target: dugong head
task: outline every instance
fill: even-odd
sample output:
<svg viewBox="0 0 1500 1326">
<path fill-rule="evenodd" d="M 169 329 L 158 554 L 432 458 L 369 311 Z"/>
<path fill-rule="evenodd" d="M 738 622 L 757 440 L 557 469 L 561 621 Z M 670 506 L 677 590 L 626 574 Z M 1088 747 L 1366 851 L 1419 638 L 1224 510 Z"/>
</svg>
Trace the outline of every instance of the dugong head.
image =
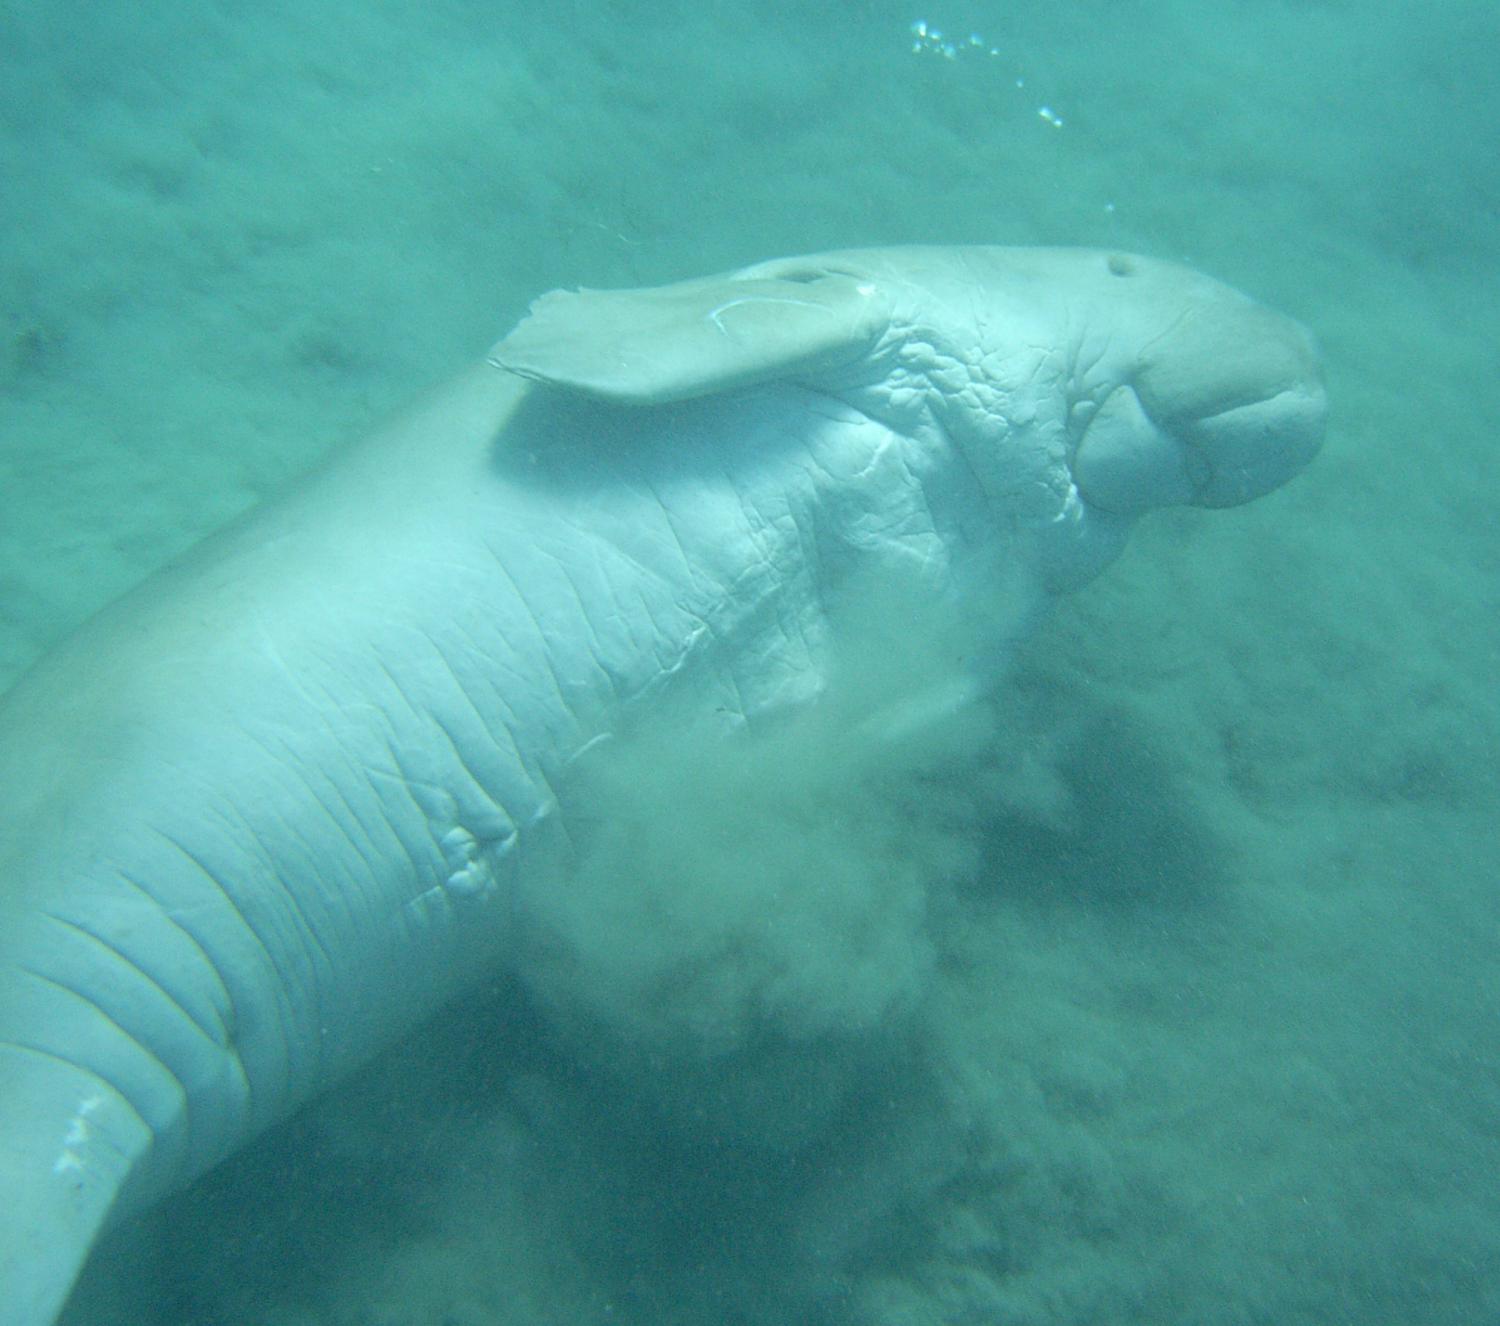
<svg viewBox="0 0 1500 1326">
<path fill-rule="evenodd" d="M 766 262 L 723 275 L 648 289 L 549 293 L 492 352 L 492 362 L 519 374 L 620 403 L 661 403 L 784 379 L 840 397 L 900 431 L 939 430 L 961 447 L 985 480 L 1003 489 L 1011 478 L 1057 490 L 1100 514 L 1129 518 L 1151 507 L 1179 504 L 1220 507 L 1244 503 L 1283 484 L 1312 458 L 1322 442 L 1326 405 L 1316 349 L 1304 328 L 1228 287 L 1182 265 L 1120 253 L 1079 249 L 911 248 L 846 251 Z"/>
</svg>

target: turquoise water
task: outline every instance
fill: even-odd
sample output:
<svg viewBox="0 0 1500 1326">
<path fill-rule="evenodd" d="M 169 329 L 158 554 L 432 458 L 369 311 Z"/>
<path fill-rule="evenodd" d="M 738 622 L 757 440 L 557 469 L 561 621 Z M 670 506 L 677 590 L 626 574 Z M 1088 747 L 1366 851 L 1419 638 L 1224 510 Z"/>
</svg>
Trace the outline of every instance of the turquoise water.
<svg viewBox="0 0 1500 1326">
<path fill-rule="evenodd" d="M 1335 411 L 1326 453 L 1292 486 L 1243 510 L 1153 517 L 1118 565 L 1059 609 L 1026 648 L 987 728 L 957 746 L 942 777 L 922 763 L 906 821 L 802 840 L 797 857 L 823 892 L 800 894 L 794 863 L 753 855 L 751 884 L 662 846 L 652 868 L 689 900 L 672 948 L 645 951 L 640 915 L 592 936 L 611 1015 L 572 1020 L 499 983 L 101 1251 L 70 1322 L 498 1323 L 1470 1323 L 1500 1320 L 1500 544 L 1494 440 L 1500 197 L 1498 13 L 1491 5 L 1210 4 L 900 7 L 502 5 L 328 3 L 192 6 L 9 4 L 0 14 L 0 686 L 66 630 L 209 531 L 273 493 L 509 327 L 535 293 L 559 285 L 645 284 L 799 251 L 896 242 L 1102 244 L 1188 260 L 1306 321 L 1323 341 Z M 798 897 L 751 957 L 790 973 L 783 1003 L 650 1006 L 644 992 L 727 944 L 777 887 Z M 773 823 L 793 804 L 835 806 L 864 773 L 832 767 L 754 804 Z M 704 770 L 696 818 L 745 785 Z"/>
</svg>

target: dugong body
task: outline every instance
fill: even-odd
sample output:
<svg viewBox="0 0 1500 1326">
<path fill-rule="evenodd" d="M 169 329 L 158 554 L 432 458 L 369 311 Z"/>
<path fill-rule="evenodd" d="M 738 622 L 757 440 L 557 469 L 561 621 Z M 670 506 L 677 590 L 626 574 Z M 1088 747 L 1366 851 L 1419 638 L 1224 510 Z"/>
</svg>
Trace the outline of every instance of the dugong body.
<svg viewBox="0 0 1500 1326">
<path fill-rule="evenodd" d="M 192 1179 L 510 957 L 528 897 L 566 879 L 572 851 L 569 771 L 582 754 L 671 695 L 729 728 L 816 697 L 836 628 L 828 606 L 854 580 L 904 576 L 982 619 L 999 575 L 1023 575 L 1043 599 L 1095 576 L 1118 552 L 1134 518 L 1154 505 L 1241 503 L 1289 479 L 1318 449 L 1325 410 L 1315 353 L 1300 327 L 1184 268 L 1115 253 L 975 248 L 852 251 L 776 262 L 656 290 L 552 293 L 482 362 L 280 501 L 211 540 L 88 624 L 19 683 L 0 711 L 0 1326 L 42 1326 L 57 1315 L 100 1228 Z"/>
</svg>

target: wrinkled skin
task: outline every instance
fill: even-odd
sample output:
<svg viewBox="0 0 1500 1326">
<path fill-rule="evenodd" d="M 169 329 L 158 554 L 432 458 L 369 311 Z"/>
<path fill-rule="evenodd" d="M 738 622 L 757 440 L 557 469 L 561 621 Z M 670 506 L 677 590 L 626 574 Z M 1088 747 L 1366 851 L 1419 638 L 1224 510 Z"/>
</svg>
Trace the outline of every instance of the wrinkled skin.
<svg viewBox="0 0 1500 1326">
<path fill-rule="evenodd" d="M 889 249 L 788 260 L 659 290 L 549 294 L 494 353 L 284 499 L 218 536 L 92 621 L 0 702 L 0 1325 L 41 1326 L 55 1317 L 100 1228 L 189 1181 L 462 990 L 508 962 L 527 898 L 569 869 L 569 769 L 581 753 L 670 693 L 733 726 L 817 696 L 838 588 L 861 576 L 910 575 L 983 618 L 995 566 L 1023 574 L 1041 599 L 1088 580 L 1117 554 L 1135 516 L 1157 505 L 1242 503 L 1288 480 L 1320 445 L 1324 405 L 1315 354 L 1301 329 L 1204 277 L 1166 263 L 1079 250 Z"/>
</svg>

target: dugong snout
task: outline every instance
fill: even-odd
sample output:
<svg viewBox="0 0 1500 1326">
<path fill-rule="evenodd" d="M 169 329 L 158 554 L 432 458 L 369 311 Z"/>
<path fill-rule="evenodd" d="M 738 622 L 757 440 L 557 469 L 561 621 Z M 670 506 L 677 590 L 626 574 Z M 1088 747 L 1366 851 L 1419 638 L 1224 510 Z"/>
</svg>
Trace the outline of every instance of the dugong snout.
<svg viewBox="0 0 1500 1326">
<path fill-rule="evenodd" d="M 1152 507 L 1179 504 L 1224 507 L 1245 503 L 1286 483 L 1318 453 L 1325 429 L 1326 399 L 1318 350 L 1310 333 L 1297 322 L 1187 268 L 1127 255 L 1108 255 L 1103 267 L 1128 297 L 1128 340 L 1134 342 L 1119 383 L 1085 420 L 1071 468 L 1084 499 L 1105 510 L 1134 515 Z"/>
</svg>

